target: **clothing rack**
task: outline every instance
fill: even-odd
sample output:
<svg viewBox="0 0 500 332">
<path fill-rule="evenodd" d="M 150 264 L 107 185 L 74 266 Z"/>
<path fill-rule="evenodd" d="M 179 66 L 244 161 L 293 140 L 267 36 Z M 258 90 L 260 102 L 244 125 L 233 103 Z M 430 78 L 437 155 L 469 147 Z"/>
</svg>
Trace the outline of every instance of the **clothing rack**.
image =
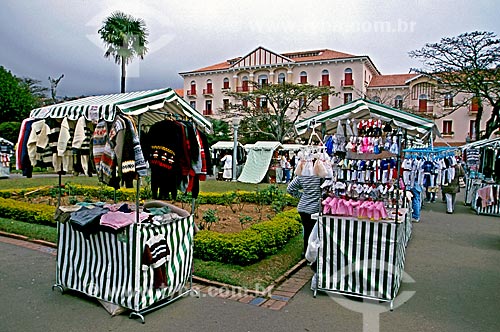
<svg viewBox="0 0 500 332">
<path fill-rule="evenodd" d="M 152 225 L 140 221 L 139 215 L 141 174 L 136 173 L 136 199 L 136 222 L 128 226 L 119 234 L 108 232 L 90 235 L 90 239 L 86 239 L 68 223 L 58 223 L 58 254 L 56 268 L 56 283 L 51 287 L 62 290 L 71 289 L 101 300 L 133 310 L 130 318 L 139 317 L 144 324 L 144 314 L 162 307 L 179 298 L 185 297 L 188 292 L 196 292 L 192 287 L 192 271 L 194 224 L 193 211 L 188 215 L 166 224 Z M 188 120 L 208 134 L 212 131 L 210 121 L 201 115 L 171 89 L 161 89 L 100 96 L 93 96 L 31 110 L 30 119 L 34 120 L 61 119 L 76 121 L 82 117 L 91 122 L 104 120 L 109 123 L 113 122 L 118 114 L 133 117 L 139 138 L 142 127 L 165 119 L 180 120 Z M 141 260 L 144 245 L 152 235 L 164 235 L 173 253 L 172 262 L 168 267 L 169 285 L 164 289 L 154 289 L 152 271 L 143 272 Z M 62 175 L 60 171 L 58 181 L 58 209 L 61 205 L 62 187 Z M 113 274 L 120 270 L 121 278 Z M 114 199 L 116 203 L 116 187 Z M 173 236 L 177 241 L 171 241 Z"/>
</svg>

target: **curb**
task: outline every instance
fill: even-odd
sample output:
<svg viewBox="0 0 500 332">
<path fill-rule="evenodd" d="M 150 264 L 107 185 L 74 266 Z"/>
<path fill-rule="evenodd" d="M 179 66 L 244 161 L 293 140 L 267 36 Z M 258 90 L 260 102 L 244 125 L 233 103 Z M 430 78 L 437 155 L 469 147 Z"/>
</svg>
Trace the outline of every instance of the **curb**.
<svg viewBox="0 0 500 332">
<path fill-rule="evenodd" d="M 13 233 L 3 232 L 5 231 L 0 231 L 0 236 L 3 236 L 25 241 L 34 243 L 52 248 L 57 249 L 57 244 L 50 242 L 42 240 L 32 239 L 26 236 L 21 235 Z"/>
<path fill-rule="evenodd" d="M 245 289 L 239 286 L 236 286 L 229 284 L 214 281 L 193 275 L 193 281 L 209 286 L 213 286 L 221 288 L 229 289 L 237 291 L 244 291 L 255 296 L 260 297 L 270 297 L 270 294 L 273 289 L 283 282 L 299 269 L 306 264 L 306 260 L 303 259 L 272 282 L 265 290 L 261 292 L 255 290 Z"/>
</svg>

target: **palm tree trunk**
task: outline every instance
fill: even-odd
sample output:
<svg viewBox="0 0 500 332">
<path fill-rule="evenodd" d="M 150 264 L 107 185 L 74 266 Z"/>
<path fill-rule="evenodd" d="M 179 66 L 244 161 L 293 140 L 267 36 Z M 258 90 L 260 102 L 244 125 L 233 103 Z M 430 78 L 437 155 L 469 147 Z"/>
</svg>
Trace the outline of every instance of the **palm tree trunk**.
<svg viewBox="0 0 500 332">
<path fill-rule="evenodd" d="M 122 57 L 121 60 L 121 93 L 125 93 L 125 88 L 126 70 L 126 66 L 124 57 Z"/>
</svg>

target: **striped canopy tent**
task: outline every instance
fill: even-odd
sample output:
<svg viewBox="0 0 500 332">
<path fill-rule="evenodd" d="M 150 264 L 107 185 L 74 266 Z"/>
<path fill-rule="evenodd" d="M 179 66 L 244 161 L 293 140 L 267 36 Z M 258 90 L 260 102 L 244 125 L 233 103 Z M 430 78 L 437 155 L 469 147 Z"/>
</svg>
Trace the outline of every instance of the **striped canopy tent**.
<svg viewBox="0 0 500 332">
<path fill-rule="evenodd" d="M 218 141 L 210 147 L 213 150 L 233 150 L 234 146 L 234 142 L 232 141 Z M 238 141 L 238 146 L 243 147 L 243 145 L 239 142 Z"/>
<path fill-rule="evenodd" d="M 393 125 L 407 130 L 407 134 L 419 138 L 430 138 L 429 132 L 439 136 L 439 131 L 433 121 L 413 114 L 365 99 L 358 99 L 351 102 L 318 114 L 312 117 L 296 122 L 295 129 L 298 135 L 301 136 L 307 133 L 308 129 L 320 127 L 324 124 L 326 127 L 326 134 L 334 134 L 336 130 L 339 120 L 356 119 L 365 119 L 369 118 L 380 119 L 385 122 L 389 122 Z"/>
<path fill-rule="evenodd" d="M 140 116 L 140 123 L 149 125 L 162 120 L 171 115 L 176 115 L 182 119 L 184 118 L 194 121 L 200 129 L 208 133 L 212 133 L 212 127 L 211 122 L 195 110 L 172 89 L 166 88 L 153 90 L 87 97 L 44 107 L 32 110 L 30 117 L 37 119 L 49 118 L 62 118 L 66 117 L 70 120 L 76 120 L 83 115 L 88 121 L 103 119 L 107 121 L 113 121 L 117 112 L 121 112 L 133 116 Z"/>
<path fill-rule="evenodd" d="M 283 145 L 279 142 L 275 141 L 259 141 L 254 144 L 251 147 L 241 174 L 238 179 L 240 182 L 257 184 L 263 180 L 267 173 L 273 157 L 274 151 L 278 149 L 282 149 Z"/>
</svg>

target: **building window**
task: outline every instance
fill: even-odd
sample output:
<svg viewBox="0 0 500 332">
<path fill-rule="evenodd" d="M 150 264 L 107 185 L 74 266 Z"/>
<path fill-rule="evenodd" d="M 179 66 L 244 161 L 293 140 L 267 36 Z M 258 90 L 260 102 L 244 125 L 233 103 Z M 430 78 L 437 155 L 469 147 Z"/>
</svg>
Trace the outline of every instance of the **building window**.
<svg viewBox="0 0 500 332">
<path fill-rule="evenodd" d="M 452 125 L 452 120 L 443 120 L 443 125 L 442 134 L 445 135 L 451 135 L 453 134 Z"/>
<path fill-rule="evenodd" d="M 327 71 L 326 69 L 322 71 L 321 81 L 319 82 L 319 86 L 330 86 L 330 81 L 328 69 Z"/>
<path fill-rule="evenodd" d="M 300 97 L 298 101 L 299 103 L 299 108 L 301 108 L 305 107 L 306 103 L 306 97 Z"/>
<path fill-rule="evenodd" d="M 256 104 L 258 108 L 263 109 L 267 109 L 268 104 L 267 103 L 267 98 L 265 97 L 260 97 L 256 98 Z"/>
<path fill-rule="evenodd" d="M 344 104 L 348 103 L 352 101 L 352 93 L 344 93 Z"/>
<path fill-rule="evenodd" d="M 469 136 L 471 140 L 476 140 L 477 138 L 475 124 L 476 126 L 476 120 L 470 120 L 469 123 L 469 131 L 468 136 Z"/>
<path fill-rule="evenodd" d="M 242 80 L 242 84 L 241 91 L 244 92 L 250 91 L 249 90 L 249 83 L 248 78 L 247 76 L 243 76 Z"/>
<path fill-rule="evenodd" d="M 303 70 L 300 74 L 300 83 L 302 84 L 306 84 L 307 82 L 307 73 L 304 71 Z"/>
<path fill-rule="evenodd" d="M 206 89 L 202 92 L 205 94 L 213 94 L 212 83 L 211 79 L 207 80 L 206 85 Z"/>
<path fill-rule="evenodd" d="M 223 99 L 223 108 L 224 110 L 228 110 L 229 108 L 229 104 L 230 106 L 229 101 L 229 99 Z"/>
<path fill-rule="evenodd" d="M 473 112 L 477 112 L 479 109 L 479 98 L 477 97 L 473 97 L 471 100 L 470 111 Z"/>
<path fill-rule="evenodd" d="M 351 68 L 346 68 L 344 71 L 344 79 L 342 83 L 343 86 L 351 86 L 353 85 L 352 70 Z"/>
<path fill-rule="evenodd" d="M 280 73 L 278 76 L 278 83 L 281 84 L 285 82 L 286 80 L 285 75 L 284 73 Z"/>
<path fill-rule="evenodd" d="M 398 109 L 402 109 L 403 107 L 403 99 L 401 95 L 397 95 L 395 98 L 394 105 L 394 107 Z"/>
<path fill-rule="evenodd" d="M 418 111 L 421 112 L 427 112 L 427 96 L 426 94 L 422 94 L 419 96 L 418 103 Z"/>
<path fill-rule="evenodd" d="M 329 109 L 329 95 L 323 95 L 321 98 L 321 111 L 325 111 Z"/>
<path fill-rule="evenodd" d="M 188 94 L 191 95 L 196 95 L 196 83 L 195 81 L 191 81 L 190 86 L 190 90 Z"/>
<path fill-rule="evenodd" d="M 196 101 L 190 101 L 190 106 L 194 109 L 196 109 Z"/>
<path fill-rule="evenodd" d="M 212 100 L 206 100 L 205 103 L 205 109 L 203 113 L 205 115 L 212 115 Z"/>
<path fill-rule="evenodd" d="M 268 84 L 268 76 L 263 74 L 264 75 L 259 75 L 258 80 L 259 87 L 262 87 Z"/>
<path fill-rule="evenodd" d="M 223 89 L 230 89 L 229 83 L 229 79 L 228 78 L 224 78 L 223 81 Z"/>
<path fill-rule="evenodd" d="M 453 95 L 451 93 L 447 93 L 444 97 L 444 107 L 453 107 Z"/>
</svg>

